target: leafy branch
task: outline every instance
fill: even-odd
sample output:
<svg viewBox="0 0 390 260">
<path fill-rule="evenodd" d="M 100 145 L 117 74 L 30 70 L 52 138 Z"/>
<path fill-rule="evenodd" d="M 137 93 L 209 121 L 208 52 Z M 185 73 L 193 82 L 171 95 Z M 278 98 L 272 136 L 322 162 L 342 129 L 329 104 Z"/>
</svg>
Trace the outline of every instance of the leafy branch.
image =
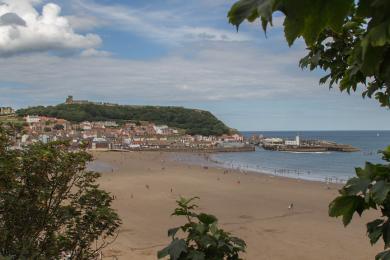
<svg viewBox="0 0 390 260">
<path fill-rule="evenodd" d="M 367 233 L 372 245 L 376 243 L 381 237 L 383 241 L 385 250 L 390 248 L 390 164 L 376 164 L 366 163 L 365 168 L 356 168 L 356 177 L 350 179 L 340 191 L 340 195 L 331 202 L 329 206 L 329 215 L 332 217 L 342 217 L 343 223 L 346 227 L 349 224 L 354 214 L 356 213 L 361 216 L 364 211 L 371 209 L 378 209 L 382 212 L 382 217 L 367 223 Z M 386 260 L 390 259 L 390 250 L 379 253 L 376 257 L 377 260 Z M 390 163 L 390 145 L 386 150 L 381 152 L 385 161 Z"/>
<path fill-rule="evenodd" d="M 181 198 L 177 202 L 178 206 L 172 215 L 175 216 L 184 216 L 188 222 L 182 226 L 173 228 L 168 230 L 168 234 L 172 239 L 171 243 L 165 248 L 158 252 L 158 259 L 168 256 L 172 260 L 218 260 L 222 259 L 233 260 L 240 260 L 239 253 L 245 252 L 246 245 L 244 241 L 236 237 L 231 236 L 231 234 L 217 227 L 217 218 L 213 215 L 202 213 L 199 214 L 193 211 L 198 207 L 193 201 L 200 198 L 194 197 L 189 199 Z M 184 238 L 175 237 L 179 231 L 181 231 L 188 236 Z"/>
<path fill-rule="evenodd" d="M 382 106 L 390 107 L 390 20 L 389 16 L 390 10 L 390 0 L 361 0 L 357 1 L 347 0 L 239 0 L 232 7 L 228 14 L 229 22 L 238 28 L 245 20 L 252 22 L 260 18 L 263 30 L 266 32 L 268 25 L 273 25 L 273 13 L 280 13 L 285 16 L 283 25 L 286 40 L 290 46 L 300 37 L 304 38 L 309 54 L 299 63 L 303 67 L 308 67 L 312 70 L 319 68 L 329 73 L 321 79 L 320 84 L 329 81 L 329 87 L 338 84 L 341 91 L 353 92 L 357 90 L 359 86 L 364 86 L 363 97 L 375 97 Z"/>
</svg>

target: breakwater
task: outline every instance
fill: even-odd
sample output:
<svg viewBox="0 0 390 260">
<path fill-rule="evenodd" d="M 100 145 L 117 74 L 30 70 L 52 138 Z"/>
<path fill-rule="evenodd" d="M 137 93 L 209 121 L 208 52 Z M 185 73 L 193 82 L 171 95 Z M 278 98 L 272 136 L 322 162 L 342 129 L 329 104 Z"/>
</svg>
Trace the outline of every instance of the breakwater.
<svg viewBox="0 0 390 260">
<path fill-rule="evenodd" d="M 285 144 L 275 145 L 263 144 L 262 147 L 266 150 L 280 151 L 289 152 L 342 152 L 356 152 L 360 151 L 359 149 L 354 147 L 350 145 L 335 144 L 319 145 L 312 146 L 306 145 L 299 146 L 283 145 Z"/>
</svg>

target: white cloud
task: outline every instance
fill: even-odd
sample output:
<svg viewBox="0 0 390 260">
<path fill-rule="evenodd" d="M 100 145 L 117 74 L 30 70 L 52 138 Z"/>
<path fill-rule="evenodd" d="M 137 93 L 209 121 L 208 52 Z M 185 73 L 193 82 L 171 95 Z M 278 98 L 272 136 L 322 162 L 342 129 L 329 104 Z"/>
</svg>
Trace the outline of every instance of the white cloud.
<svg viewBox="0 0 390 260">
<path fill-rule="evenodd" d="M 90 48 L 94 48 L 100 45 L 101 41 L 100 37 L 94 34 L 89 34 L 83 35 L 75 33 L 67 18 L 61 16 L 61 9 L 57 4 L 49 3 L 44 5 L 41 14 L 36 10 L 35 5 L 41 1 L 27 0 L 6 0 L 0 4 L 0 55 L 9 55 L 27 52 L 58 50 L 85 49 Z"/>
<path fill-rule="evenodd" d="M 191 59 L 185 58 L 179 55 L 147 61 L 118 59 L 111 57 L 63 57 L 57 57 L 46 55 L 19 56 L 7 58 L 0 68 L 0 77 L 2 81 L 13 82 L 28 86 L 24 88 L 7 89 L 7 92 L 31 100 L 40 98 L 44 104 L 50 100 L 57 100 L 69 94 L 82 98 L 99 99 L 103 98 L 108 101 L 129 103 L 129 100 L 146 100 L 150 103 L 158 103 L 227 100 L 259 100 L 270 97 L 289 98 L 295 96 L 309 96 L 318 88 L 312 87 L 318 85 L 318 79 L 314 75 L 309 77 L 301 72 L 297 65 L 297 61 L 301 53 L 293 52 L 289 55 L 273 53 L 266 51 L 247 47 L 238 53 L 236 43 L 226 43 L 225 45 L 203 46 L 195 52 Z"/>
<path fill-rule="evenodd" d="M 80 56 L 83 57 L 107 57 L 111 56 L 111 53 L 106 51 L 96 50 L 97 49 L 89 48 L 91 49 L 87 49 L 81 52 Z"/>
<path fill-rule="evenodd" d="M 105 25 L 102 21 L 93 16 L 83 15 L 84 16 L 78 15 L 70 15 L 65 18 L 68 19 L 70 25 L 74 30 L 79 31 L 86 31 L 94 29 L 101 26 Z"/>
<path fill-rule="evenodd" d="M 185 42 L 208 41 L 242 42 L 251 40 L 250 36 L 243 33 L 237 34 L 234 29 L 230 30 L 219 29 L 207 26 L 193 25 L 189 24 L 188 17 L 183 17 L 179 9 L 173 11 L 159 10 L 154 10 L 149 8 L 137 9 L 126 6 L 114 5 L 102 5 L 93 1 L 73 0 L 74 9 L 89 15 L 97 17 L 101 21 L 105 21 L 105 24 L 111 26 L 115 29 L 133 32 L 144 37 L 159 41 L 160 42 L 174 45 Z M 191 15 L 196 15 L 192 13 Z"/>
</svg>

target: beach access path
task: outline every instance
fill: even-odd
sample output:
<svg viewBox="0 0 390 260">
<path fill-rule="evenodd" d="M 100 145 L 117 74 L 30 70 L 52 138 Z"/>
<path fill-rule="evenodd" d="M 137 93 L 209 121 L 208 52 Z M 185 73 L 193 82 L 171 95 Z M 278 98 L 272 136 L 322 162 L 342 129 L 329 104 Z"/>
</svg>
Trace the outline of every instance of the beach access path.
<svg viewBox="0 0 390 260">
<path fill-rule="evenodd" d="M 114 206 L 118 211 L 123 222 L 117 241 L 104 250 L 104 258 L 109 259 L 157 259 L 156 253 L 171 241 L 167 236 L 167 230 L 183 223 L 181 218 L 169 216 L 176 206 L 175 201 L 181 196 L 187 197 L 198 196 L 202 199 L 198 202 L 200 211 L 216 215 L 222 228 L 245 240 L 247 244 L 247 253 L 242 257 L 249 260 L 274 259 L 302 260 L 307 259 L 346 259 L 363 260 L 374 259 L 375 254 L 384 249 L 382 244 L 371 247 L 366 234 L 365 224 L 379 215 L 379 212 L 374 212 L 362 218 L 356 216 L 347 228 L 343 227 L 341 220 L 328 217 L 328 203 L 337 196 L 340 185 L 314 182 L 272 176 L 255 173 L 243 173 L 210 167 L 206 168 L 201 165 L 189 165 L 176 161 L 172 161 L 167 153 L 145 152 L 101 152 L 94 154 L 95 159 L 114 167 L 111 171 L 106 166 L 100 180 L 101 187 L 112 193 L 116 198 Z M 292 202 L 294 206 L 293 209 L 287 209 Z"/>
</svg>

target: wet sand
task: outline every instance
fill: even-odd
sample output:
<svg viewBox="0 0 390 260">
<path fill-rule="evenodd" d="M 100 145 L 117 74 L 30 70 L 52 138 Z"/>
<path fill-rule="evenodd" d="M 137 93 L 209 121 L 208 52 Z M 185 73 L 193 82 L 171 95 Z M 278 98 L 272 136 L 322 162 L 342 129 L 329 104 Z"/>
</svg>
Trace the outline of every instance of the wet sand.
<svg viewBox="0 0 390 260">
<path fill-rule="evenodd" d="M 199 210 L 217 216 L 221 227 L 246 241 L 248 251 L 242 258 L 251 260 L 264 259 L 362 259 L 360 260 L 373 259 L 375 255 L 383 249 L 382 243 L 372 248 L 366 235 L 365 223 L 377 216 L 376 212 L 362 218 L 356 216 L 348 228 L 343 227 L 341 220 L 328 217 L 328 204 L 336 196 L 339 185 L 329 184 L 329 190 L 325 183 L 307 181 L 257 174 L 235 172 L 211 167 L 205 169 L 200 165 L 188 165 L 168 159 L 172 156 L 165 153 L 153 152 L 132 152 L 126 153 L 103 152 L 94 154 L 96 160 L 115 166 L 113 170 L 105 170 L 100 181 L 102 187 L 112 193 L 116 198 L 114 205 L 123 221 L 118 239 L 104 251 L 104 256 L 108 259 L 115 257 L 119 259 L 156 259 L 156 252 L 171 241 L 167 236 L 167 230 L 183 223 L 180 218 L 170 216 L 176 205 L 175 200 L 181 197 L 200 196 Z M 290 203 L 294 204 L 293 210 L 287 209 Z"/>
</svg>

